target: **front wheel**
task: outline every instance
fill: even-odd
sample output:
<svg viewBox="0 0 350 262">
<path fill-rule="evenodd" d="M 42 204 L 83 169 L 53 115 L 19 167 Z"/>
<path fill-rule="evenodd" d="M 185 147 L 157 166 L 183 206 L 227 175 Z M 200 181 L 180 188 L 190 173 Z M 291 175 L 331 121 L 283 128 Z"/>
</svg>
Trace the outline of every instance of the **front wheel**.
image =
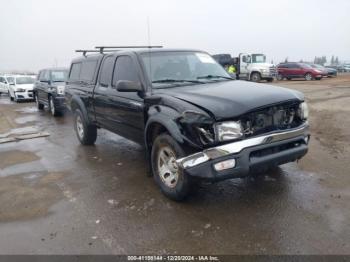
<svg viewBox="0 0 350 262">
<path fill-rule="evenodd" d="M 260 82 L 261 78 L 261 77 L 260 73 L 256 72 L 254 72 L 253 74 L 252 72 L 251 79 L 250 77 L 251 81 L 256 82 Z"/>
<path fill-rule="evenodd" d="M 39 110 L 43 110 L 44 109 L 44 105 L 39 102 L 38 94 L 35 94 L 35 99 L 36 105 L 38 109 Z"/>
<path fill-rule="evenodd" d="M 306 73 L 308 74 L 305 74 L 305 80 L 308 81 L 312 80 L 313 78 L 311 74 L 310 73 Z"/>
<path fill-rule="evenodd" d="M 277 80 L 280 81 L 282 81 L 284 79 L 283 75 L 279 74 L 277 76 Z"/>
<path fill-rule="evenodd" d="M 54 115 L 55 117 L 59 115 L 60 113 L 56 108 L 55 103 L 54 105 L 54 100 L 52 96 L 50 96 L 49 99 L 49 103 L 50 111 L 53 117 Z"/>
<path fill-rule="evenodd" d="M 188 195 L 190 187 L 190 179 L 188 175 L 180 168 L 176 162 L 176 159 L 186 156 L 183 150 L 180 146 L 170 135 L 166 134 L 160 134 L 155 140 L 153 144 L 151 155 L 151 159 L 153 175 L 155 180 L 157 184 L 160 188 L 163 194 L 169 198 L 176 201 L 181 201 Z"/>
<path fill-rule="evenodd" d="M 88 123 L 86 119 L 84 117 L 82 113 L 78 108 L 75 112 L 75 122 L 74 127 L 77 137 L 82 145 L 93 145 L 95 142 L 97 138 L 97 129 L 95 125 L 89 124 Z"/>
</svg>

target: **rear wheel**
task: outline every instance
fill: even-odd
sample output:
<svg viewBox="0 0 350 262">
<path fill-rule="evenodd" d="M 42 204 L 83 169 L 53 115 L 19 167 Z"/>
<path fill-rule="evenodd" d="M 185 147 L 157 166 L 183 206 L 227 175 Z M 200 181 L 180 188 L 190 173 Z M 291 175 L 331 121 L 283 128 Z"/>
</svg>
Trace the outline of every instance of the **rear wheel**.
<svg viewBox="0 0 350 262">
<path fill-rule="evenodd" d="M 188 175 L 180 168 L 176 162 L 176 159 L 186 156 L 183 150 L 180 146 L 170 135 L 166 134 L 160 134 L 155 140 L 153 144 L 151 155 L 151 159 L 153 175 L 155 180 L 157 184 L 160 188 L 163 194 L 167 196 L 167 197 L 176 201 L 181 201 L 188 195 L 190 187 L 190 179 Z"/>
<path fill-rule="evenodd" d="M 97 129 L 95 125 L 89 124 L 88 123 L 86 119 L 84 117 L 82 113 L 78 108 L 75 112 L 75 122 L 74 127 L 78 138 L 82 145 L 93 145 L 95 142 L 97 138 Z"/>
<path fill-rule="evenodd" d="M 269 82 L 273 82 L 274 79 L 272 78 L 267 78 L 266 81 Z"/>
<path fill-rule="evenodd" d="M 54 100 L 52 96 L 50 96 L 49 99 L 49 105 L 50 111 L 53 117 L 54 116 L 58 116 L 60 113 L 56 108 L 54 102 Z"/>
<path fill-rule="evenodd" d="M 287 80 L 291 80 L 292 78 L 291 77 L 287 77 Z"/>
<path fill-rule="evenodd" d="M 308 81 L 312 80 L 313 78 L 311 74 L 310 73 L 306 73 L 305 76 L 305 80 Z"/>
<path fill-rule="evenodd" d="M 255 72 L 251 74 L 251 79 L 250 77 L 251 81 L 256 82 L 260 82 L 261 78 L 261 77 L 260 73 L 256 72 Z"/>
<path fill-rule="evenodd" d="M 39 102 L 38 96 L 39 95 L 35 94 L 35 99 L 36 105 L 39 110 L 43 110 L 44 109 L 44 105 Z"/>
</svg>

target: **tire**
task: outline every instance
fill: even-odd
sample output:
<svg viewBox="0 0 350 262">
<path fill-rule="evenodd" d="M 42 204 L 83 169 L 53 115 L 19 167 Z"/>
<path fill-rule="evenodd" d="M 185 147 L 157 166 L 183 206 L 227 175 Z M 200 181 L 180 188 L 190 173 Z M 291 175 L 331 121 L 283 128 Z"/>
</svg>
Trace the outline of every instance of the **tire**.
<svg viewBox="0 0 350 262">
<path fill-rule="evenodd" d="M 57 110 L 54 103 L 54 98 L 53 100 L 52 96 L 49 96 L 49 108 L 52 116 L 56 117 L 56 116 L 60 115 L 60 111 Z"/>
<path fill-rule="evenodd" d="M 279 74 L 277 76 L 277 80 L 280 81 L 282 81 L 284 79 L 283 75 Z"/>
<path fill-rule="evenodd" d="M 311 74 L 310 73 L 306 73 L 304 77 L 306 81 L 311 81 L 313 78 Z"/>
<path fill-rule="evenodd" d="M 35 100 L 38 110 L 43 110 L 44 109 L 44 105 L 39 102 L 38 96 L 39 95 L 35 94 Z"/>
<path fill-rule="evenodd" d="M 287 80 L 291 81 L 289 80 L 293 79 L 291 77 L 287 77 Z"/>
<path fill-rule="evenodd" d="M 8 91 L 8 95 L 10 99 L 10 101 L 13 101 L 14 100 L 12 96 L 11 95 L 10 91 Z"/>
<path fill-rule="evenodd" d="M 170 135 L 163 133 L 156 138 L 153 144 L 151 155 L 151 161 L 153 176 L 157 184 L 160 188 L 163 194 L 169 198 L 176 201 L 181 201 L 185 199 L 188 194 L 190 190 L 190 177 L 186 173 L 179 169 L 175 161 L 177 159 L 186 156 L 183 150 L 180 146 Z"/>
<path fill-rule="evenodd" d="M 84 117 L 80 109 L 75 110 L 74 124 L 74 128 L 78 139 L 82 145 L 93 145 L 95 142 L 97 138 L 97 129 L 95 125 L 89 124 L 88 124 L 86 119 Z"/>
<path fill-rule="evenodd" d="M 253 82 L 259 82 L 261 81 L 261 77 L 260 73 L 256 72 L 253 72 L 251 75 L 250 80 Z"/>
<path fill-rule="evenodd" d="M 266 81 L 270 83 L 274 81 L 274 79 L 272 78 L 267 78 Z"/>
</svg>

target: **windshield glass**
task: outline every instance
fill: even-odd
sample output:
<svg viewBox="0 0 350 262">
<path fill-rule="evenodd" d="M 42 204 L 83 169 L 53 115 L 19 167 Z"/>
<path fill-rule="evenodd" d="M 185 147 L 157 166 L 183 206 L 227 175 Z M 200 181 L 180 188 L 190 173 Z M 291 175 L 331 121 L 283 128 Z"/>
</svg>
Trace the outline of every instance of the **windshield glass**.
<svg viewBox="0 0 350 262">
<path fill-rule="evenodd" d="M 58 70 L 56 71 L 51 71 L 51 78 L 53 82 L 65 82 L 67 78 L 67 70 Z"/>
<path fill-rule="evenodd" d="M 33 84 L 35 81 L 35 79 L 31 77 L 16 77 L 16 83 L 17 85 L 24 84 Z"/>
<path fill-rule="evenodd" d="M 266 56 L 262 54 L 252 54 L 252 62 L 255 63 L 265 63 L 266 61 Z"/>
<path fill-rule="evenodd" d="M 312 66 L 308 64 L 299 64 L 304 68 L 312 68 Z"/>
<path fill-rule="evenodd" d="M 154 88 L 164 88 L 164 85 L 177 85 L 181 84 L 183 85 L 197 83 L 204 83 L 210 81 L 226 81 L 231 78 L 221 65 L 219 65 L 209 54 L 198 52 L 175 51 L 177 52 L 159 52 L 145 53 L 141 55 L 147 74 Z"/>
<path fill-rule="evenodd" d="M 8 83 L 10 84 L 14 84 L 14 77 L 6 77 Z"/>
</svg>

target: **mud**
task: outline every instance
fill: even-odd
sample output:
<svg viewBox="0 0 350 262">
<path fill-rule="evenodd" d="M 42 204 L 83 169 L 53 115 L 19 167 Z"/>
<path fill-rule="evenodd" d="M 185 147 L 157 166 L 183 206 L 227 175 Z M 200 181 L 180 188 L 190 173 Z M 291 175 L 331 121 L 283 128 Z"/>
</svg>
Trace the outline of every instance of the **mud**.
<svg viewBox="0 0 350 262">
<path fill-rule="evenodd" d="M 350 74 L 344 74 L 332 79 L 324 79 L 320 81 L 281 81 L 273 84 L 303 91 L 310 106 L 310 121 L 312 136 L 308 155 L 297 163 L 286 164 L 256 179 L 247 178 L 226 181 L 216 184 L 199 184 L 185 203 L 177 203 L 169 200 L 161 194 L 148 174 L 144 151 L 142 147 L 104 130 L 99 130 L 96 145 L 87 147 L 79 145 L 72 127 L 72 116 L 68 113 L 63 117 L 54 118 L 46 111 L 38 112 L 33 103 L 9 103 L 7 96 L 0 97 L 0 134 L 35 131 L 49 132 L 50 136 L 0 145 L 0 240 L 0 253 L 7 254 L 211 254 L 349 254 L 350 246 L 350 167 Z"/>
</svg>

